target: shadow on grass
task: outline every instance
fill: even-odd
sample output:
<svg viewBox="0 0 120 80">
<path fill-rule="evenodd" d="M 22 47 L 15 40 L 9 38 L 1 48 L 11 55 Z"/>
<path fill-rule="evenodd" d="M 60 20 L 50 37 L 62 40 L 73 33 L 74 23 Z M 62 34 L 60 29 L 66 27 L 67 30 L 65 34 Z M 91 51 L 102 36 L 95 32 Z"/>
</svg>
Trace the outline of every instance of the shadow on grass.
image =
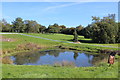
<svg viewBox="0 0 120 80">
<path fill-rule="evenodd" d="M 79 42 L 84 43 L 96 43 L 91 40 L 78 40 Z M 73 42 L 73 39 L 65 40 L 67 39 L 61 39 L 64 40 L 68 41 Z"/>
</svg>

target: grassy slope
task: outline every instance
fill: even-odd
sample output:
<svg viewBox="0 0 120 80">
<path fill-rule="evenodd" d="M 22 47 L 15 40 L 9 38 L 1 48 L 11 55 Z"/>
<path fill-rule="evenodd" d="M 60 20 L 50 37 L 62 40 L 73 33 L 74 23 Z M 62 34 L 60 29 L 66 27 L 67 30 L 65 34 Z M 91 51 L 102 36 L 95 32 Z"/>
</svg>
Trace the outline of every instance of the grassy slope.
<svg viewBox="0 0 120 80">
<path fill-rule="evenodd" d="M 73 38 L 73 35 L 69 35 L 61 34 L 41 34 L 29 33 L 28 35 L 38 36 L 50 39 L 64 41 L 70 41 L 70 43 Z M 118 44 L 104 44 L 90 43 L 84 43 L 87 44 L 99 45 L 112 46 L 118 47 Z M 87 39 L 83 37 L 85 36 L 79 36 L 78 40 L 82 40 L 89 41 L 92 39 Z"/>
<path fill-rule="evenodd" d="M 14 48 L 19 44 L 22 44 L 31 42 L 35 43 L 46 46 L 49 46 L 57 44 L 59 42 L 54 42 L 53 44 L 53 41 L 50 41 L 36 38 L 29 37 L 17 34 L 3 34 L 3 36 L 5 36 L 7 38 L 12 38 L 17 40 L 13 42 L 2 42 L 2 47 L 3 49 Z"/>
<path fill-rule="evenodd" d="M 6 48 L 15 48 L 16 46 L 16 45 L 29 42 L 37 43 L 43 45 L 47 46 L 56 45 L 57 44 L 58 45 L 62 43 L 60 42 L 55 42 L 48 40 L 46 40 L 35 38 L 30 37 L 17 34 L 4 34 L 2 35 L 9 38 L 13 38 L 17 40 L 14 42 L 2 42 L 3 46 L 2 44 L 3 49 Z M 31 34 L 33 33 L 27 35 L 29 35 L 38 36 L 50 39 L 64 41 L 69 41 L 73 39 L 73 36 L 71 35 L 57 34 Z M 112 46 L 116 46 L 117 48 L 118 44 L 98 44 L 90 43 L 89 44 L 98 45 Z M 67 44 L 71 45 L 75 46 L 74 45 L 80 46 L 83 44 L 75 44 L 67 43 Z M 79 36 L 79 39 L 86 40 L 83 36 Z M 88 43 L 86 43 L 84 44 L 88 44 Z M 111 49 L 113 49 L 112 47 Z"/>
<path fill-rule="evenodd" d="M 81 67 L 79 68 L 80 67 L 76 68 L 65 67 L 61 67 L 45 66 L 33 66 L 17 65 L 3 65 L 3 78 L 117 78 L 118 76 L 118 63 L 116 62 L 115 64 L 110 67 L 109 68 L 107 64 L 104 64 L 104 66 L 98 67 Z"/>
<path fill-rule="evenodd" d="M 52 47 L 61 45 L 66 48 L 70 48 L 84 51 L 88 51 L 90 52 L 97 53 L 95 52 L 102 49 L 103 51 L 104 49 L 117 50 L 117 48 L 102 47 L 89 45 L 85 45 L 83 44 L 87 44 L 89 43 L 80 44 L 66 43 L 58 42 L 47 40 L 36 38 L 25 36 L 17 34 L 3 34 L 3 36 L 7 38 L 12 38 L 17 40 L 13 42 L 2 42 L 2 48 L 5 54 L 6 50 L 7 52 L 8 53 L 2 56 L 9 55 L 8 52 L 9 50 L 9 53 L 13 53 L 11 54 L 18 52 L 15 48 L 18 46 L 16 45 L 28 43 L 30 42 L 35 43 L 47 48 L 49 47 L 50 48 L 54 48 Z M 56 34 L 37 34 L 36 34 L 31 33 L 27 35 L 30 35 L 37 36 L 46 38 L 51 39 L 63 41 L 69 41 L 74 38 L 73 37 L 72 35 Z M 79 36 L 79 40 L 82 39 L 82 40 L 86 40 L 83 36 Z M 108 46 L 109 44 L 105 44 L 103 45 Z M 116 44 L 110 44 L 112 45 L 116 46 Z"/>
<path fill-rule="evenodd" d="M 72 47 L 76 49 L 77 48 L 79 50 L 86 50 L 91 51 L 92 50 L 93 51 L 99 49 L 107 49 L 116 50 L 119 48 L 114 48 L 104 47 L 96 46 L 98 47 L 92 45 L 97 45 L 110 46 L 118 47 L 118 44 L 102 44 L 90 43 L 78 44 L 66 43 L 62 43 L 60 44 L 66 47 Z M 29 35 L 37 36 L 46 38 L 55 40 L 66 41 L 71 41 L 72 43 L 71 39 L 72 41 L 73 37 L 72 35 L 56 34 L 34 34 L 30 33 Z M 86 39 L 82 36 L 79 36 L 79 40 L 89 40 L 91 39 Z M 86 44 L 92 44 L 90 45 L 84 45 Z"/>
<path fill-rule="evenodd" d="M 49 77 L 56 78 L 60 77 L 60 78 L 64 77 L 68 78 L 67 77 L 71 78 L 70 77 L 91 78 L 92 77 L 96 78 L 95 77 L 99 78 L 104 77 L 112 78 L 117 77 L 118 73 L 117 75 L 118 69 L 117 70 L 118 66 L 118 63 L 116 62 L 113 66 L 108 68 L 108 70 L 106 70 L 107 63 L 105 66 L 101 67 L 94 67 L 78 68 L 74 68 L 60 67 L 44 66 L 27 66 L 23 65 L 19 66 L 15 65 L 3 65 L 3 78 L 10 78 L 14 77 L 18 78 L 22 77 L 21 78 L 29 77 L 27 78 L 33 77 L 37 78 L 38 77 L 40 78 L 45 77 L 45 78 Z M 17 40 L 14 42 L 5 42 L 1 43 L 4 45 L 2 45 L 3 49 L 7 50 L 10 49 L 17 48 L 15 47 L 19 44 L 22 44 L 30 42 L 36 43 L 42 45 L 49 47 L 55 46 L 58 45 L 63 45 L 67 47 L 72 47 L 80 49 L 83 49 L 88 50 L 86 49 L 92 50 L 90 49 L 96 50 L 94 49 L 99 48 L 100 50 L 102 48 L 101 47 L 90 46 L 79 44 L 64 43 L 49 41 L 50 40 L 46 40 L 34 38 L 29 37 L 16 34 L 13 35 L 9 34 L 4 34 L 3 36 L 10 38 L 13 38 Z M 72 39 L 73 37 L 72 35 L 56 34 L 53 35 L 49 34 L 31 34 L 29 35 L 39 36 L 52 39 L 66 41 Z M 110 44 L 116 46 L 116 44 Z M 102 49 L 104 49 L 106 48 L 103 48 Z M 84 39 L 83 37 L 82 39 Z M 107 49 L 108 49 L 107 47 L 106 50 Z"/>
</svg>

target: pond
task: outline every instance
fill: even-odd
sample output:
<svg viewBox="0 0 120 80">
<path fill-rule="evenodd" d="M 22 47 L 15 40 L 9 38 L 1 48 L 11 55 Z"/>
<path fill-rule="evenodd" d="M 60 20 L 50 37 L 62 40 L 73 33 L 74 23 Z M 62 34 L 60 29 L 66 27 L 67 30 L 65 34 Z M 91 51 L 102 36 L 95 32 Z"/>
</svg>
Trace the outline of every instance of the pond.
<svg viewBox="0 0 120 80">
<path fill-rule="evenodd" d="M 10 56 L 10 59 L 13 60 L 13 64 L 18 65 L 70 65 L 68 64 L 74 65 L 78 67 L 84 67 L 93 66 L 98 63 L 104 61 L 108 62 L 107 61 L 108 55 L 106 54 L 91 54 L 80 52 L 72 51 L 66 50 L 68 51 L 62 50 L 47 50 L 45 51 L 41 51 L 31 52 L 27 52 L 19 53 L 16 55 Z"/>
</svg>

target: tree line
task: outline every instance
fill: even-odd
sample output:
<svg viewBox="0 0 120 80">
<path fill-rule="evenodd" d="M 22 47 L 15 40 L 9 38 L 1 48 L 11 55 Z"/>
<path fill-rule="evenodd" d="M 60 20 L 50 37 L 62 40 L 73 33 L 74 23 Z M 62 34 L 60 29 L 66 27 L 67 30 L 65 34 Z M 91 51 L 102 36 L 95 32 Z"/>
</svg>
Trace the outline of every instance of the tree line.
<svg viewBox="0 0 120 80">
<path fill-rule="evenodd" d="M 119 43 L 120 41 L 120 22 L 116 22 L 115 19 L 115 14 L 110 14 L 107 16 L 102 18 L 94 16 L 92 16 L 92 23 L 85 27 L 81 25 L 80 25 L 76 27 L 72 27 L 68 28 L 64 25 L 59 25 L 56 23 L 52 25 L 50 25 L 47 27 L 42 25 L 35 21 L 31 20 L 23 20 L 23 19 L 19 17 L 15 19 L 16 20 L 11 23 L 13 24 L 6 23 L 8 22 L 4 19 L 3 18 L 0 22 L 1 25 L 0 26 L 2 27 L 1 32 L 9 32 L 26 33 L 58 33 L 74 35 L 76 32 L 78 35 L 82 35 L 86 38 L 91 38 L 93 42 L 100 43 Z"/>
</svg>

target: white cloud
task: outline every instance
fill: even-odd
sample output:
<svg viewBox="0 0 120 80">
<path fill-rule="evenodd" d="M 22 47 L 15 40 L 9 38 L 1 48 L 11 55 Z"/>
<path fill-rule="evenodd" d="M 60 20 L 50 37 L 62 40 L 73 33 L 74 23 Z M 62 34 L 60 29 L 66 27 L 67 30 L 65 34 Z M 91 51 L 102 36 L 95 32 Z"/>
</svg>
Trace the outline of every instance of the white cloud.
<svg viewBox="0 0 120 80">
<path fill-rule="evenodd" d="M 82 2 L 74 2 L 76 3 L 71 3 L 65 4 L 54 6 L 46 7 L 48 8 L 44 9 L 46 11 L 59 8 L 67 7 L 79 4 L 82 4 Z"/>
</svg>

